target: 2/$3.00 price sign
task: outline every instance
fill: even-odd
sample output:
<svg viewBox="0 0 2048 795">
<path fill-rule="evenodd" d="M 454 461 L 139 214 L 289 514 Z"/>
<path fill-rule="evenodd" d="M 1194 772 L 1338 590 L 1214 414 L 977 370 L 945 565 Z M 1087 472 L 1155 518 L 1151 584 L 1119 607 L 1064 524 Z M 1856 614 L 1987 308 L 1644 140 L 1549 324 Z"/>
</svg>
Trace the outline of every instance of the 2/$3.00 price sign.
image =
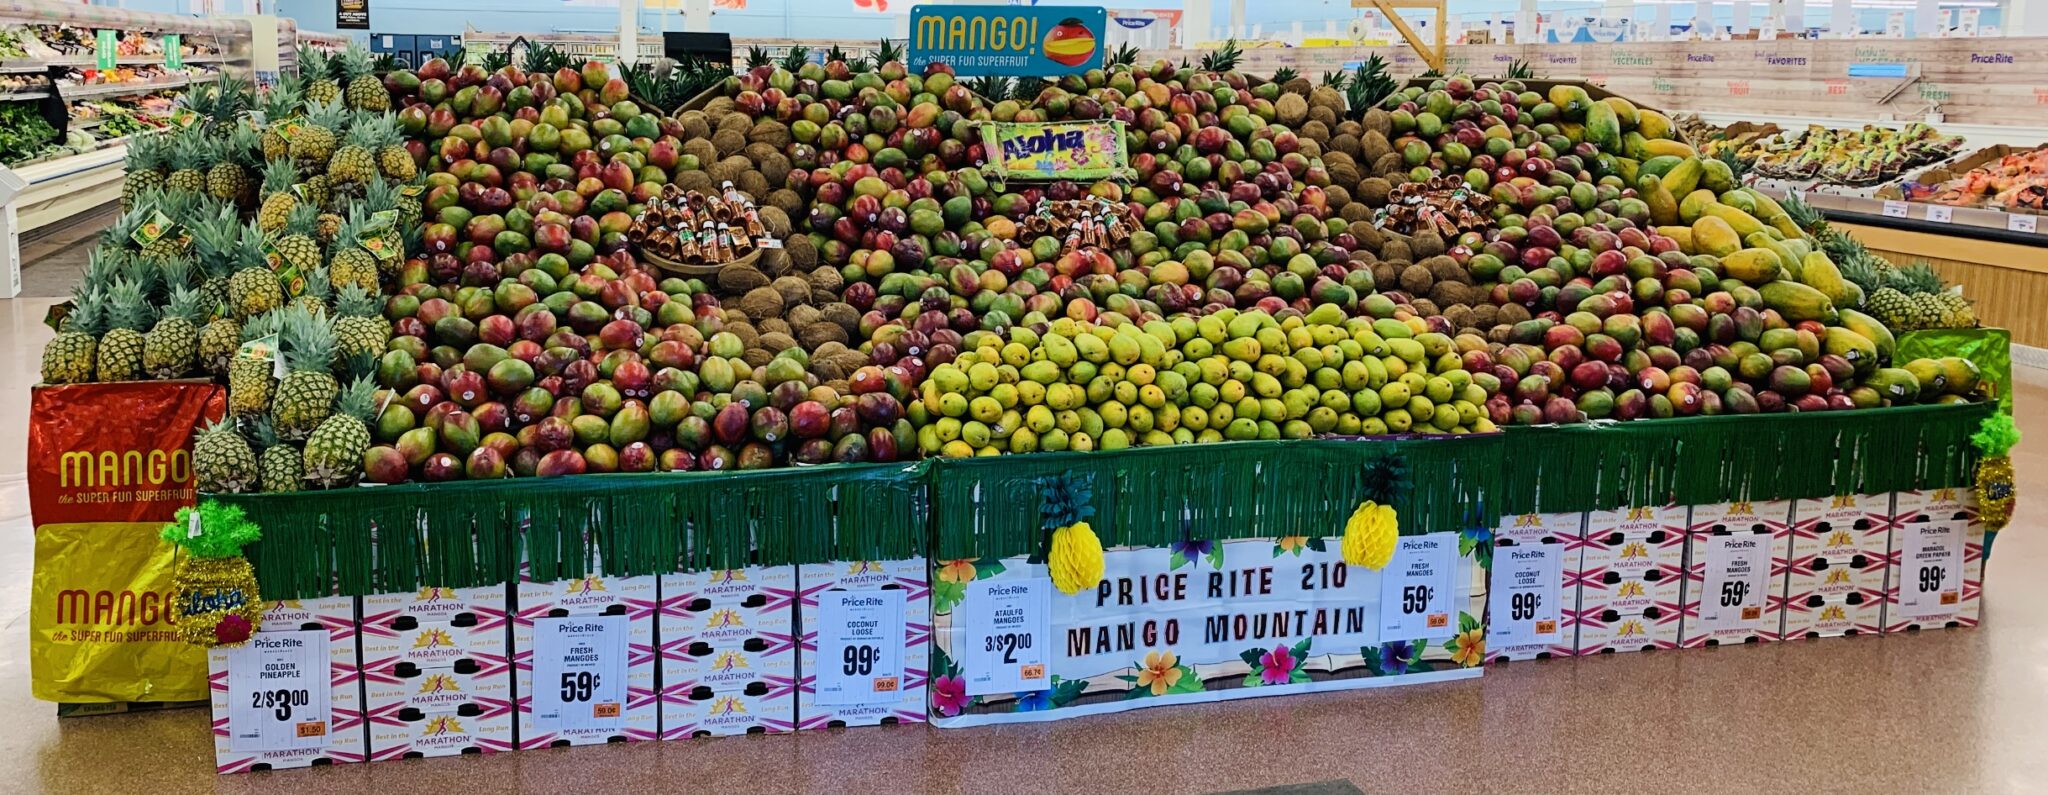
<svg viewBox="0 0 2048 795">
<path fill-rule="evenodd" d="M 816 702 L 828 705 L 859 705 L 893 702 L 899 699 L 903 672 L 902 655 L 906 631 L 905 592 L 898 589 L 864 591 L 828 591 L 820 595 Z"/>
<path fill-rule="evenodd" d="M 321 747 L 327 743 L 330 723 L 328 637 L 324 630 L 256 633 L 247 644 L 228 650 L 230 745 L 237 752 L 278 751 Z"/>
<path fill-rule="evenodd" d="M 617 731 L 623 727 L 623 706 L 625 702 L 628 617 L 615 615 L 540 619 L 535 621 L 535 645 L 532 717 L 537 728 L 548 731 L 579 730 Z"/>
</svg>

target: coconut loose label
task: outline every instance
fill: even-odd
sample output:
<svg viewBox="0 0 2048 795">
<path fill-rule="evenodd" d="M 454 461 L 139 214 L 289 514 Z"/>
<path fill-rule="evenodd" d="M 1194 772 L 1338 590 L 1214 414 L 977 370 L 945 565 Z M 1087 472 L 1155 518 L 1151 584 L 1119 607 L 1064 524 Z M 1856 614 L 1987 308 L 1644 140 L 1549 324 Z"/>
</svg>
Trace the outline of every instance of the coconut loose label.
<svg viewBox="0 0 2048 795">
<path fill-rule="evenodd" d="M 933 62 L 948 64 L 961 76 L 996 75 L 1050 77 L 1083 72 L 1102 66 L 1106 11 L 1100 7 L 1045 7 L 950 5 L 916 5 L 911 10 L 908 68 L 918 74 Z"/>
</svg>

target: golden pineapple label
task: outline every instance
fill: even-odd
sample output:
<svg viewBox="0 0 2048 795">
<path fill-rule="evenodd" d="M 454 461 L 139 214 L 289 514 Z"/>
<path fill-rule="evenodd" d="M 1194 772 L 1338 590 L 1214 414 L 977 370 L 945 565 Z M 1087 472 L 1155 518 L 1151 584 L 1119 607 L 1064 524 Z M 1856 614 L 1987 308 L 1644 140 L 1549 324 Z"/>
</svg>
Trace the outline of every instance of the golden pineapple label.
<svg viewBox="0 0 2048 795">
<path fill-rule="evenodd" d="M 407 198 L 415 198 L 421 196 L 425 191 L 425 187 L 418 185 L 406 185 L 398 188 L 397 192 L 399 196 Z"/>
<path fill-rule="evenodd" d="M 300 120 L 294 119 L 289 119 L 272 126 L 273 130 L 288 142 L 292 140 L 302 129 L 302 124 Z"/>
<path fill-rule="evenodd" d="M 176 224 L 165 214 L 160 210 L 153 210 L 149 218 L 132 233 L 130 239 L 140 247 L 147 247 L 173 232 Z"/>
<path fill-rule="evenodd" d="M 306 279 L 299 269 L 282 255 L 272 240 L 265 239 L 262 248 L 267 267 L 278 277 L 288 296 L 296 298 L 306 291 Z"/>
<path fill-rule="evenodd" d="M 187 108 L 180 107 L 173 110 L 169 117 L 170 122 L 180 128 L 189 127 L 198 121 L 199 117 L 197 113 Z"/>
</svg>

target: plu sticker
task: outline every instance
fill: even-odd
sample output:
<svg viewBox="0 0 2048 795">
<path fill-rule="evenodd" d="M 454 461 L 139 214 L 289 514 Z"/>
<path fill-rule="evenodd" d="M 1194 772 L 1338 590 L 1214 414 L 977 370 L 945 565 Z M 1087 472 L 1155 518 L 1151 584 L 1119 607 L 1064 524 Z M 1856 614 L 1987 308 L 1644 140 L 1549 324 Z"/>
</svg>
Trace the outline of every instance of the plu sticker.
<svg viewBox="0 0 2048 795">
<path fill-rule="evenodd" d="M 169 118 L 173 124 L 181 128 L 189 127 L 198 120 L 198 114 L 188 108 L 178 107 L 173 110 Z"/>
<path fill-rule="evenodd" d="M 175 225 L 173 221 L 160 210 L 153 210 L 149 218 L 131 234 L 131 240 L 141 247 L 147 247 L 174 231 Z"/>
<path fill-rule="evenodd" d="M 299 132 L 302 127 L 300 120 L 296 119 L 289 119 L 273 126 L 276 132 L 288 142 Z"/>
<path fill-rule="evenodd" d="M 277 358 L 278 335 L 272 334 L 244 342 L 238 348 L 235 355 L 239 358 L 247 358 L 262 361 L 270 361 Z"/>
</svg>

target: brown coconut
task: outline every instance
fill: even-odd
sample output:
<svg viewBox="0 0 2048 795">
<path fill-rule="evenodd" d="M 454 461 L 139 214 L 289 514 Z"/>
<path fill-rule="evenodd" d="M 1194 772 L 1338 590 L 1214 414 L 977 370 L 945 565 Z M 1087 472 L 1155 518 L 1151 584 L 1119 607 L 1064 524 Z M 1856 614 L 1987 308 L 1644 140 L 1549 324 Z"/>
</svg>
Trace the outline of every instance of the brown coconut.
<svg viewBox="0 0 2048 795">
<path fill-rule="evenodd" d="M 740 294 L 760 288 L 766 288 L 771 280 L 752 265 L 747 263 L 735 263 L 719 269 L 716 279 L 720 292 L 726 294 Z"/>
<path fill-rule="evenodd" d="M 1354 185 L 1360 180 L 1361 175 L 1356 166 L 1348 158 L 1344 158 L 1340 163 L 1333 163 L 1332 158 L 1343 158 L 1343 154 L 1334 152 L 1324 156 L 1326 168 L 1332 183 L 1339 185 Z"/>
<path fill-rule="evenodd" d="M 782 318 L 767 318 L 757 321 L 755 324 L 758 330 L 763 334 L 781 333 L 787 335 L 792 334 L 792 326 Z"/>
<path fill-rule="evenodd" d="M 1384 259 L 1408 263 L 1413 261 L 1412 248 L 1407 238 L 1396 235 L 1386 235 L 1380 249 L 1380 255 Z"/>
<path fill-rule="evenodd" d="M 1327 206 L 1342 208 L 1350 206 L 1352 202 L 1350 191 L 1345 185 L 1346 184 L 1333 184 L 1325 187 Z"/>
<path fill-rule="evenodd" d="M 1277 120 L 1291 128 L 1298 128 L 1306 119 L 1308 111 L 1307 100 L 1299 94 L 1287 93 L 1278 98 L 1274 103 L 1274 111 Z"/>
<path fill-rule="evenodd" d="M 834 303 L 821 306 L 821 316 L 825 321 L 835 324 L 850 334 L 855 333 L 859 330 L 860 312 L 849 304 L 841 303 Z"/>
<path fill-rule="evenodd" d="M 753 119 L 745 114 L 736 112 L 723 116 L 718 116 L 714 128 L 714 135 L 717 131 L 728 130 L 733 130 L 741 133 L 743 137 L 751 130 L 754 125 Z"/>
<path fill-rule="evenodd" d="M 1374 209 L 1386 206 L 1388 202 L 1388 196 L 1393 188 L 1390 181 L 1382 177 L 1369 177 L 1359 181 L 1356 196 L 1357 200 Z"/>
<path fill-rule="evenodd" d="M 797 341 L 790 335 L 784 331 L 770 331 L 762 334 L 758 340 L 759 346 L 773 353 L 779 353 L 797 345 Z"/>
<path fill-rule="evenodd" d="M 741 151 L 745 146 L 747 142 L 744 132 L 721 126 L 721 128 L 713 134 L 710 139 L 720 156 L 733 155 Z"/>
<path fill-rule="evenodd" d="M 825 290 L 835 292 L 842 290 L 844 286 L 844 277 L 839 269 L 828 266 L 822 266 L 809 271 L 808 280 L 814 289 Z"/>
<path fill-rule="evenodd" d="M 814 359 L 822 358 L 832 356 L 847 349 L 842 343 L 827 343 L 817 346 L 811 350 Z"/>
<path fill-rule="evenodd" d="M 1372 208 L 1361 202 L 1351 202 L 1340 206 L 1339 217 L 1348 222 L 1355 224 L 1369 219 L 1373 213 Z"/>
<path fill-rule="evenodd" d="M 1386 111 L 1376 107 L 1366 112 L 1362 120 L 1362 125 L 1367 131 L 1376 133 L 1384 140 L 1391 132 L 1391 115 Z"/>
<path fill-rule="evenodd" d="M 1360 137 L 1364 132 L 1364 127 L 1355 120 L 1347 119 L 1340 122 L 1335 128 L 1337 133 L 1341 135 L 1349 135 L 1355 137 Z"/>
<path fill-rule="evenodd" d="M 1452 258 L 1440 254 L 1428 257 L 1419 263 L 1429 269 L 1434 279 L 1439 282 L 1454 282 L 1468 285 L 1472 281 L 1469 272 Z"/>
<path fill-rule="evenodd" d="M 1447 307 L 1443 314 L 1447 321 L 1455 328 L 1461 330 L 1474 327 L 1474 315 L 1471 308 L 1463 304 L 1455 304 Z"/>
<path fill-rule="evenodd" d="M 832 343 L 843 344 L 849 340 L 849 334 L 845 329 L 835 324 L 822 322 L 802 328 L 799 338 L 807 349 L 816 349 L 823 345 Z"/>
<path fill-rule="evenodd" d="M 734 102 L 730 97 L 718 96 L 710 99 L 702 110 L 708 120 L 717 120 L 731 114 L 735 106 Z"/>
<path fill-rule="evenodd" d="M 790 232 L 790 218 L 782 207 L 771 205 L 758 208 L 757 215 L 764 229 L 770 237 L 781 239 L 787 237 Z"/>
<path fill-rule="evenodd" d="M 1330 140 L 1328 148 L 1333 151 L 1342 153 L 1356 160 L 1361 155 L 1360 142 L 1358 136 L 1347 133 L 1339 133 Z"/>
<path fill-rule="evenodd" d="M 1475 328 L 1490 328 L 1498 322 L 1498 308 L 1489 303 L 1475 303 L 1472 307 L 1472 320 L 1471 325 Z"/>
<path fill-rule="evenodd" d="M 774 249 L 762 249 L 757 260 L 757 267 L 766 275 L 772 279 L 788 275 L 793 269 L 793 265 L 787 254 L 786 250 Z"/>
<path fill-rule="evenodd" d="M 1411 309 L 1418 315 L 1424 317 L 1436 316 L 1441 314 L 1439 308 L 1436 303 L 1426 298 L 1419 298 L 1411 300 L 1410 305 Z"/>
<path fill-rule="evenodd" d="M 745 157 L 758 166 L 766 157 L 778 154 L 778 149 L 767 144 L 758 142 L 749 142 L 740 153 Z"/>
<path fill-rule="evenodd" d="M 785 302 L 780 292 L 771 286 L 762 286 L 747 291 L 738 303 L 738 308 L 751 318 L 760 318 L 779 317 L 784 309 Z"/>
<path fill-rule="evenodd" d="M 1359 241 L 1361 249 L 1373 252 L 1382 259 L 1390 259 L 1383 253 L 1384 237 L 1379 228 L 1368 221 L 1360 220 L 1351 223 L 1348 231 Z"/>
<path fill-rule="evenodd" d="M 1410 240 L 1416 257 L 1420 259 L 1442 255 L 1446 250 L 1445 240 L 1433 229 L 1426 228 L 1417 232 Z"/>
<path fill-rule="evenodd" d="M 1466 285 L 1457 282 L 1443 281 L 1438 281 L 1430 289 L 1428 297 L 1437 304 L 1444 306 L 1449 306 L 1469 303 L 1469 296 Z"/>
<path fill-rule="evenodd" d="M 1312 106 L 1309 112 L 1310 124 L 1321 124 L 1326 129 L 1337 122 L 1339 113 L 1323 106 Z M 1324 132 L 1326 138 L 1328 133 Z"/>
<path fill-rule="evenodd" d="M 766 144 L 775 151 L 785 150 L 791 140 L 790 129 L 778 120 L 764 118 L 754 124 L 747 134 L 750 143 Z"/>
<path fill-rule="evenodd" d="M 810 284 L 806 278 L 799 276 L 785 276 L 775 279 L 770 286 L 781 296 L 782 302 L 785 307 L 809 301 L 811 291 Z"/>
<path fill-rule="evenodd" d="M 807 271 L 817 266 L 818 258 L 816 249 L 809 237 L 802 234 L 794 234 L 784 240 L 785 251 L 788 256 L 793 268 L 799 271 Z"/>
<path fill-rule="evenodd" d="M 701 193 L 709 193 L 715 187 L 707 173 L 700 170 L 679 172 L 673 179 L 673 183 L 682 191 L 695 191 Z"/>
<path fill-rule="evenodd" d="M 750 345 L 744 352 L 741 358 L 752 368 L 762 368 L 772 361 L 775 353 L 762 347 L 754 347 Z"/>
<path fill-rule="evenodd" d="M 715 162 L 719 156 L 716 146 L 711 141 L 708 136 L 686 140 L 681 147 L 681 153 L 696 156 L 699 161 L 700 167 Z"/>
<path fill-rule="evenodd" d="M 1330 134 L 1328 122 L 1314 118 L 1306 122 L 1298 132 L 1298 136 L 1322 143 L 1327 142 L 1330 138 Z"/>
<path fill-rule="evenodd" d="M 710 135 L 711 127 L 705 113 L 701 110 L 690 110 L 677 115 L 677 121 L 682 126 L 684 140 L 705 138 Z"/>
<path fill-rule="evenodd" d="M 1412 295 L 1417 296 L 1426 295 L 1435 282 L 1428 269 L 1418 264 L 1410 264 L 1399 273 L 1399 283 L 1402 289 Z"/>
<path fill-rule="evenodd" d="M 765 203 L 783 212 L 786 220 L 788 214 L 799 212 L 803 209 L 803 198 L 795 191 L 784 188 L 773 191 L 769 194 Z"/>
<path fill-rule="evenodd" d="M 787 157 L 778 152 L 756 160 L 759 170 L 766 178 L 769 185 L 773 188 L 782 188 L 787 182 L 787 178 L 792 168 L 791 164 Z"/>
<path fill-rule="evenodd" d="M 795 329 L 801 329 L 822 322 L 822 313 L 814 306 L 805 303 L 790 306 L 784 314 L 790 326 Z"/>
<path fill-rule="evenodd" d="M 759 336 L 757 328 L 748 323 L 740 323 L 728 322 L 724 330 L 732 333 L 740 338 L 746 347 L 750 349 L 755 347 Z"/>
<path fill-rule="evenodd" d="M 1387 261 L 1378 261 L 1371 266 L 1375 285 L 1385 289 L 1391 289 L 1399 283 L 1399 278 L 1406 263 L 1398 263 Z"/>
<path fill-rule="evenodd" d="M 1516 324 L 1532 319 L 1529 310 L 1524 306 L 1517 304 L 1508 304 L 1499 308 L 1497 314 L 1497 322 L 1510 325 Z"/>
<path fill-rule="evenodd" d="M 750 169 L 740 173 L 735 182 L 735 187 L 750 197 L 766 196 L 771 190 L 766 177 L 760 171 Z"/>
<path fill-rule="evenodd" d="M 1298 151 L 1302 156 L 1310 158 L 1319 158 L 1322 154 L 1321 144 L 1317 140 L 1303 138 L 1298 140 Z"/>
</svg>

